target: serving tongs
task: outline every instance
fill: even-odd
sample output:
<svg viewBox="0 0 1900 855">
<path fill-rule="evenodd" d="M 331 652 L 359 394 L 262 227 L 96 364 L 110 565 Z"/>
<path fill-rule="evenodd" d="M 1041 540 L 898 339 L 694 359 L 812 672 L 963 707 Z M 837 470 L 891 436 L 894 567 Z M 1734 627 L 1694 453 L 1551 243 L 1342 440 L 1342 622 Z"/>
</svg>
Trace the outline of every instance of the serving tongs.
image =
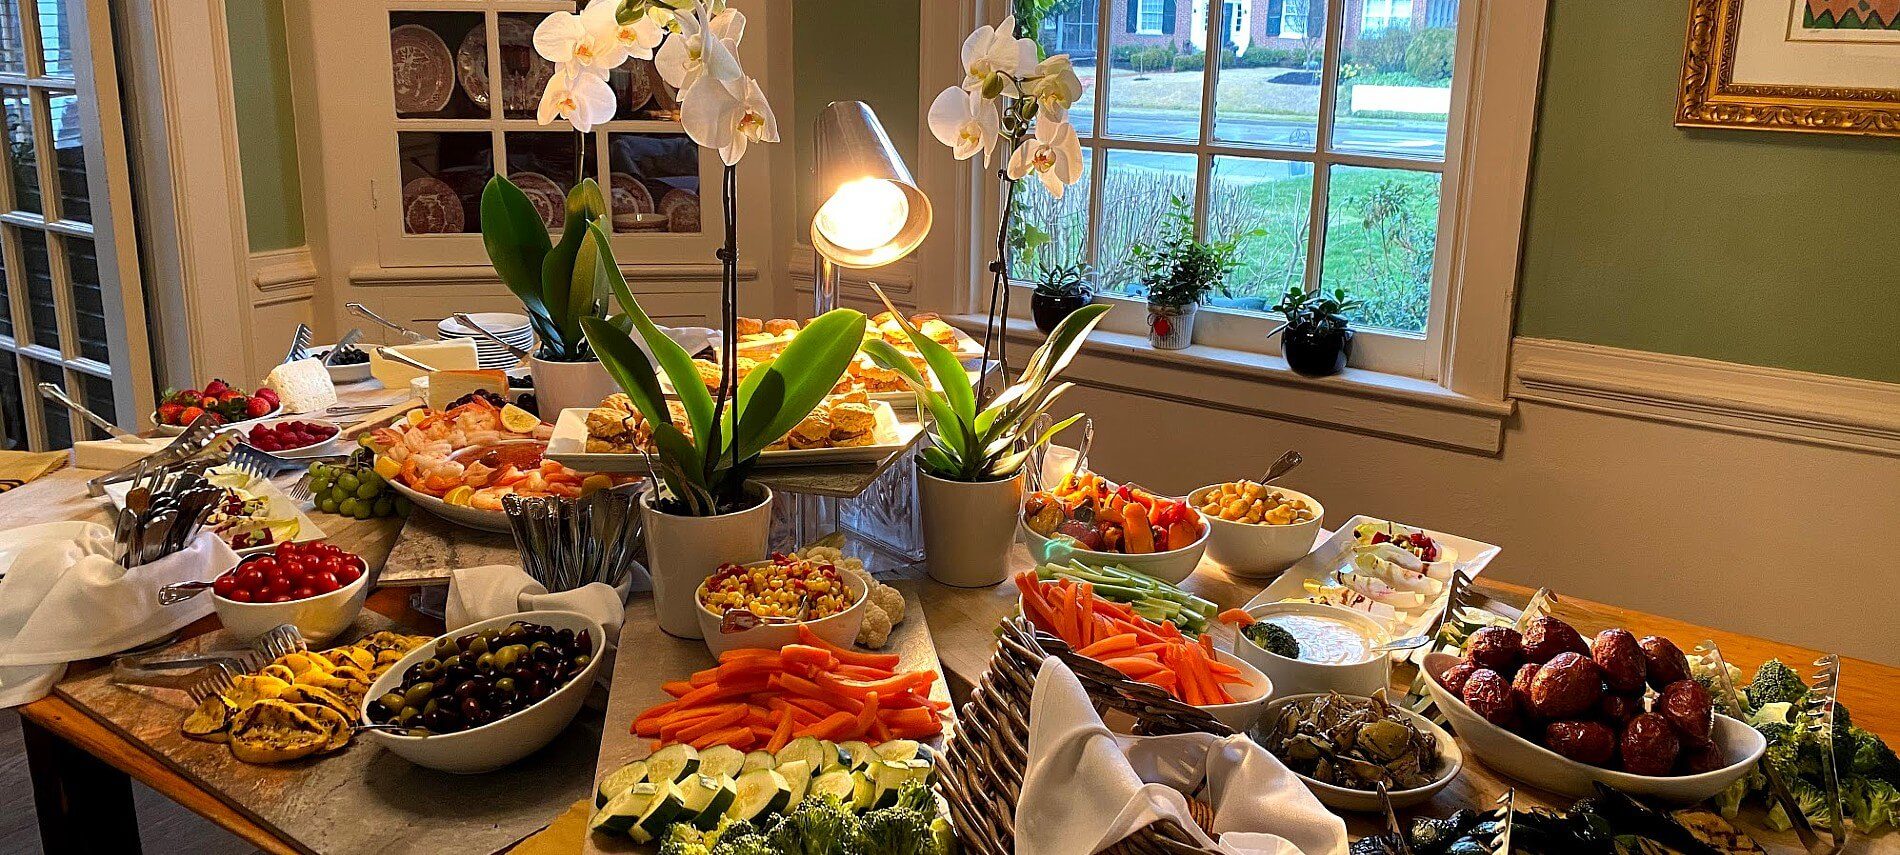
<svg viewBox="0 0 1900 855">
<path fill-rule="evenodd" d="M 369 309 L 359 302 L 349 302 L 345 304 L 346 310 L 400 334 L 414 342 L 425 342 L 434 340 L 422 334 L 396 323 L 386 319 Z"/>
<path fill-rule="evenodd" d="M 313 332 L 307 324 L 299 323 L 294 331 L 291 345 L 283 361 L 285 363 L 295 362 L 309 357 L 309 346 L 313 338 Z"/>
<path fill-rule="evenodd" d="M 359 328 L 353 328 L 346 333 L 327 351 L 322 360 L 322 364 L 327 367 L 334 365 L 334 361 L 338 355 L 348 350 L 353 350 L 355 343 L 363 337 L 363 331 Z"/>
<path fill-rule="evenodd" d="M 1839 662 L 1835 654 L 1826 654 L 1814 663 L 1821 668 L 1807 698 L 1803 702 L 1805 711 L 1813 715 L 1800 715 L 1799 722 L 1817 722 L 1821 730 L 1815 734 L 1823 748 L 1824 788 L 1830 810 L 1830 842 L 1822 841 L 1792 793 L 1780 771 L 1764 756 L 1756 765 L 1767 781 L 1769 798 L 1782 807 L 1803 847 L 1817 855 L 1832 855 L 1841 851 L 1847 839 L 1840 793 L 1838 771 L 1832 746 L 1835 693 L 1838 686 Z M 1740 695 L 1730 675 L 1726 661 L 1714 639 L 1705 639 L 1695 649 L 1697 656 L 1712 664 L 1714 685 L 1727 712 L 1739 717 L 1744 711 Z"/>
<path fill-rule="evenodd" d="M 230 686 L 229 677 L 258 672 L 266 665 L 290 653 L 307 651 L 307 645 L 296 625 L 284 624 L 270 630 L 246 648 L 205 651 L 193 654 L 148 654 L 121 656 L 113 661 L 111 678 L 114 683 L 183 689 L 194 694 L 193 701 L 202 701 L 203 697 L 195 693 L 202 685 L 207 694 Z M 196 673 L 207 668 L 214 669 L 209 673 Z"/>
<path fill-rule="evenodd" d="M 220 431 L 221 425 L 214 423 L 209 413 L 196 419 L 166 446 L 158 451 L 139 460 L 90 480 L 86 483 L 88 495 L 97 498 L 105 495 L 104 486 L 134 477 L 141 468 L 164 467 L 188 461 L 209 450 L 217 452 L 224 442 L 235 440 L 235 434 Z"/>
</svg>

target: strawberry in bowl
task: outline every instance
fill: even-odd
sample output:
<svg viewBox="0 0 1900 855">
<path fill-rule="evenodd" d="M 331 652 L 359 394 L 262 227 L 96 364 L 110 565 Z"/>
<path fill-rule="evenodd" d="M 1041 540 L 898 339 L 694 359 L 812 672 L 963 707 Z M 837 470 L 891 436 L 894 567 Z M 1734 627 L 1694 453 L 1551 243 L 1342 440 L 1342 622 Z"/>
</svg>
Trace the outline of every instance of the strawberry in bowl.
<svg viewBox="0 0 1900 855">
<path fill-rule="evenodd" d="M 277 392 L 265 386 L 249 393 L 215 378 L 201 389 L 166 390 L 151 419 L 162 433 L 177 434 L 200 417 L 209 415 L 215 425 L 245 425 L 273 415 L 279 410 L 281 402 Z"/>
</svg>

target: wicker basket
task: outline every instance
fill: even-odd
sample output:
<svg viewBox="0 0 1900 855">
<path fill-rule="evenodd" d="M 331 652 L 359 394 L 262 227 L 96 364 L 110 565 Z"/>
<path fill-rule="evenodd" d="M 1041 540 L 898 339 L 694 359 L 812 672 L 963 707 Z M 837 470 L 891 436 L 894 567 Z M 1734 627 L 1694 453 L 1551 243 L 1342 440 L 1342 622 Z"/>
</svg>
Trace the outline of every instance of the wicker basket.
<svg viewBox="0 0 1900 855">
<path fill-rule="evenodd" d="M 1019 615 L 1004 622 L 997 651 L 969 703 L 960 708 L 957 733 L 948 746 L 939 788 L 949 805 L 960 843 L 969 851 L 986 855 L 1011 855 L 1014 851 L 1014 812 L 1020 796 L 1027 759 L 1028 718 L 1034 681 L 1046 656 L 1057 656 L 1076 674 L 1098 711 L 1112 708 L 1135 718 L 1135 732 L 1152 736 L 1197 731 L 1231 736 L 1233 731 L 1205 711 L 1180 702 L 1158 686 L 1128 680 L 1118 671 L 1074 652 L 1061 639 L 1038 631 Z M 1106 851 L 1119 855 L 1184 855 L 1208 852 L 1173 821 L 1165 820 L 1148 825 Z M 1188 799 L 1194 820 L 1205 828 L 1211 821 L 1211 811 L 1203 801 Z"/>
</svg>

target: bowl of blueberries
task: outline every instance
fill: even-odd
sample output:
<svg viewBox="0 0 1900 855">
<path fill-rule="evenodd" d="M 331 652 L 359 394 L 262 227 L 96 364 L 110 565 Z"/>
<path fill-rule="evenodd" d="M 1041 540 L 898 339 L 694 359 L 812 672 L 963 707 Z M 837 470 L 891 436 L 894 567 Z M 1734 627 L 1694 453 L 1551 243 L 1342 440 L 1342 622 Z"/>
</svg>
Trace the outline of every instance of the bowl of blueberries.
<svg viewBox="0 0 1900 855">
<path fill-rule="evenodd" d="M 353 345 L 345 345 L 339 350 L 330 345 L 311 349 L 310 354 L 315 357 L 326 360 L 326 368 L 334 384 L 341 384 L 361 382 L 371 377 L 369 354 Z M 328 358 L 333 349 L 337 350 L 335 358 Z"/>
</svg>

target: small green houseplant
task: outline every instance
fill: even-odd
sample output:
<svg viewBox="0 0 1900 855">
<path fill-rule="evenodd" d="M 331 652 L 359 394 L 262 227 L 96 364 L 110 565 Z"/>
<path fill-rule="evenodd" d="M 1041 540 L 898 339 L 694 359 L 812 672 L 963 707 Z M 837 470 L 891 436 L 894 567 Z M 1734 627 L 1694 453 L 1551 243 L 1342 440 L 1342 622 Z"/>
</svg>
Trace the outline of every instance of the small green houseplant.
<svg viewBox="0 0 1900 855">
<path fill-rule="evenodd" d="M 1305 376 L 1329 376 L 1343 371 L 1349 358 L 1354 333 L 1350 328 L 1350 314 L 1363 306 L 1360 301 L 1349 299 L 1343 289 L 1336 289 L 1330 298 L 1317 290 L 1310 292 L 1294 285 L 1271 310 L 1285 314 L 1287 321 L 1276 331 L 1281 333 L 1283 354 L 1292 369 Z"/>
<path fill-rule="evenodd" d="M 1062 320 L 1091 301 L 1094 293 L 1092 268 L 1085 262 L 1066 264 L 1044 263 L 1038 272 L 1031 298 L 1032 315 L 1038 328 L 1045 334 L 1052 333 Z"/>
<path fill-rule="evenodd" d="M 1258 232 L 1213 242 L 1200 240 L 1195 235 L 1194 220 L 1186 199 L 1178 195 L 1173 197 L 1158 241 L 1151 244 L 1139 244 L 1131 248 L 1131 255 L 1140 271 L 1140 288 L 1146 294 L 1151 345 L 1160 349 L 1181 350 L 1191 344 L 1193 322 L 1200 302 L 1216 290 L 1225 293 L 1224 279 L 1237 265 L 1240 240 Z"/>
</svg>

